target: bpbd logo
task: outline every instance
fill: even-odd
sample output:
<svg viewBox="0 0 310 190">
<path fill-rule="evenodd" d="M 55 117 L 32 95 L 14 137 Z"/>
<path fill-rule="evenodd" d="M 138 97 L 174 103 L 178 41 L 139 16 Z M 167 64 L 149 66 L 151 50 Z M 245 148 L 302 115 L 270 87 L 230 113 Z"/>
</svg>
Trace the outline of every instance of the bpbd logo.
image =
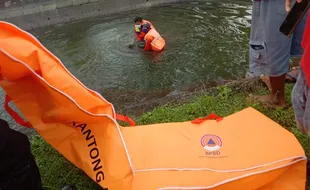
<svg viewBox="0 0 310 190">
<path fill-rule="evenodd" d="M 206 156 L 220 156 L 221 154 L 220 149 L 222 146 L 222 142 L 221 138 L 215 135 L 209 134 L 205 134 L 201 139 L 201 144 L 206 151 L 206 153 L 205 151 Z"/>
</svg>

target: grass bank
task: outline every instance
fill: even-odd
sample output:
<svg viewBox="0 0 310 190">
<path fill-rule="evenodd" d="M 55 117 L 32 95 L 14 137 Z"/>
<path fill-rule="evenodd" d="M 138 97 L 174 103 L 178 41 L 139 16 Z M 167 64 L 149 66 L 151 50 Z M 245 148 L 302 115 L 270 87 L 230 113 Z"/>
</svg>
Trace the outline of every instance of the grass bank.
<svg viewBox="0 0 310 190">
<path fill-rule="evenodd" d="M 290 104 L 289 108 L 281 109 L 273 109 L 257 103 L 249 102 L 246 99 L 250 93 L 258 93 L 260 94 L 267 93 L 267 89 L 261 85 L 251 85 L 245 88 L 240 88 L 240 84 L 235 85 L 221 86 L 216 89 L 197 95 L 188 100 L 177 103 L 169 104 L 156 108 L 151 112 L 146 113 L 135 119 L 139 125 L 144 124 L 185 121 L 190 120 L 207 115 L 214 112 L 222 116 L 226 116 L 239 111 L 247 107 L 251 106 L 260 111 L 293 133 L 299 140 L 307 154 L 308 158 L 310 158 L 310 137 L 303 134 L 298 130 L 295 123 L 293 110 Z M 101 189 L 82 172 L 69 163 L 68 161 L 61 156 L 39 137 L 36 136 L 31 139 L 32 149 L 40 169 L 44 186 L 49 190 L 58 190 L 65 184 L 76 184 L 77 188 L 83 190 L 94 190 Z M 286 86 L 287 96 L 287 101 L 290 102 L 290 94 L 294 84 L 289 84 Z M 310 178 L 308 173 L 308 182 Z"/>
</svg>

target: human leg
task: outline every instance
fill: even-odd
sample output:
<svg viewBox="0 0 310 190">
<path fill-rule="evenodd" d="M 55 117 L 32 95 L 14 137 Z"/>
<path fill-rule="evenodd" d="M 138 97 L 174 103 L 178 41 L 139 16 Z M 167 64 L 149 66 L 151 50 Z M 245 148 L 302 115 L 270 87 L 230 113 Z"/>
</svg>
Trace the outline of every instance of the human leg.
<svg viewBox="0 0 310 190">
<path fill-rule="evenodd" d="M 303 49 L 301 45 L 302 40 L 303 36 L 304 30 L 306 23 L 308 13 L 306 13 L 303 18 L 299 23 L 292 37 L 291 49 L 290 50 L 291 66 L 295 66 L 299 65 L 300 60 L 303 53 Z M 286 78 L 285 81 L 294 82 L 295 82 L 297 78 L 300 70 L 293 67 L 293 69 L 286 74 Z M 261 79 L 266 85 L 270 91 L 271 93 L 272 91 L 269 76 L 261 76 Z"/>
<path fill-rule="evenodd" d="M 276 105 L 283 106 L 286 104 L 285 95 L 285 80 L 286 74 L 283 74 L 283 75 L 275 77 L 270 77 L 271 90 L 271 98 L 273 98 L 273 101 L 271 103 Z"/>
<path fill-rule="evenodd" d="M 290 53 L 294 65 L 299 65 L 300 59 L 302 56 L 304 51 L 301 45 L 305 28 L 309 12 L 310 11 L 308 11 L 301 20 L 297 26 L 295 31 L 292 37 L 292 41 Z"/>
<path fill-rule="evenodd" d="M 284 1 L 280 0 L 267 0 L 263 1 L 253 1 L 252 21 L 250 41 L 250 72 L 257 76 L 264 75 L 270 77 L 270 86 L 271 92 L 269 95 L 261 96 L 254 96 L 255 100 L 269 103 L 281 106 L 285 105 L 284 89 L 285 79 L 285 74 L 289 68 L 290 49 L 292 40 L 279 32 L 279 28 L 286 16 Z"/>
<path fill-rule="evenodd" d="M 36 164 L 33 156 L 30 150 L 30 144 L 28 138 L 23 134 L 9 128 L 8 123 L 5 121 L 0 119 L 0 156 L 0 188 L 3 190 L 29 190 L 27 189 L 36 190 L 43 190 L 40 174 L 39 170 Z"/>
<path fill-rule="evenodd" d="M 34 157 L 31 152 L 30 143 L 27 136 L 10 128 L 7 122 L 1 119 L 0 120 L 0 183 L 0 190 L 42 190 L 44 189 L 42 185 L 40 172 L 36 163 Z M 60 190 L 76 190 L 75 185 L 67 185 Z"/>
<path fill-rule="evenodd" d="M 310 100 L 310 91 L 306 81 L 305 78 L 304 74 L 301 67 L 301 70 L 296 83 L 293 89 L 292 94 L 292 98 L 291 98 L 295 116 L 298 128 L 303 132 L 309 135 L 310 137 Z"/>
<path fill-rule="evenodd" d="M 281 105 L 285 105 L 285 96 L 284 92 L 285 88 L 285 79 L 289 76 L 293 77 L 298 76 L 299 72 L 295 70 L 296 71 L 290 71 L 292 72 L 276 77 L 270 77 L 270 82 L 272 91 L 272 95 L 276 97 L 275 100 L 277 101 L 276 104 Z M 295 59 L 292 60 L 299 61 L 303 53 L 303 49 L 301 45 L 302 40 L 305 26 L 306 25 L 307 13 L 300 22 L 297 27 L 292 38 L 291 46 L 290 51 L 290 57 Z M 292 75 L 296 74 L 295 75 L 295 76 Z"/>
</svg>

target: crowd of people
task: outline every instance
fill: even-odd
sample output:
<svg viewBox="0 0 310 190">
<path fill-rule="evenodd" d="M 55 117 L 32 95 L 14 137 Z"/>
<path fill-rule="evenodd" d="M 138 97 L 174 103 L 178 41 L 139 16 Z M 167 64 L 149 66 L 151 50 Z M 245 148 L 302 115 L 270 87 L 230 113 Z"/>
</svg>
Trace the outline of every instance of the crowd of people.
<svg viewBox="0 0 310 190">
<path fill-rule="evenodd" d="M 289 68 L 289 61 L 291 57 L 297 57 L 301 58 L 300 65 L 300 71 L 294 88 L 292 94 L 292 102 L 298 127 L 305 133 L 310 135 L 310 101 L 307 101 L 310 97 L 309 87 L 310 83 L 310 21 L 307 14 L 301 22 L 300 22 L 294 36 L 289 38 L 280 33 L 279 28 L 289 12 L 292 5 L 292 0 L 253 0 L 251 32 L 249 45 L 250 53 L 250 73 L 255 76 L 265 75 L 261 78 L 270 88 L 270 94 L 262 96 L 250 96 L 255 100 L 272 105 L 282 107 L 286 105 L 285 96 L 285 80 L 288 74 Z M 43 189 L 39 170 L 30 150 L 30 143 L 26 136 L 14 130 L 10 129 L 6 121 L 0 119 L 0 190 L 41 190 Z M 151 22 L 144 20 L 138 16 L 134 21 L 135 23 L 134 28 L 137 40 L 145 42 L 144 46 L 144 50 L 160 51 L 165 47 L 165 41 L 159 34 Z M 62 190 L 72 190 L 76 189 L 74 185 L 67 185 Z M 299 3 L 303 0 L 297 0 Z"/>
</svg>

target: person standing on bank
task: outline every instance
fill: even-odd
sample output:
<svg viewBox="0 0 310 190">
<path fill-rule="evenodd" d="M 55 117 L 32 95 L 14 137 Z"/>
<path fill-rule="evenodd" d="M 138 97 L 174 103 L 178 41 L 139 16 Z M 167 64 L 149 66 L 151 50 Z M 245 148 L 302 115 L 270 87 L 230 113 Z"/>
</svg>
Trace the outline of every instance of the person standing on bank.
<svg viewBox="0 0 310 190">
<path fill-rule="evenodd" d="M 293 89 L 291 99 L 296 121 L 297 123 L 297 127 L 303 132 L 309 136 L 310 136 L 310 80 L 310 23 L 309 16 L 306 17 L 307 21 L 302 42 L 302 46 L 304 50 L 304 52 L 303 56 L 301 60 L 300 69 L 301 70 L 296 83 Z M 291 10 L 290 9 L 290 5 L 291 1 L 287 0 L 287 11 Z M 298 0 L 299 3 L 303 0 Z M 310 167 L 310 165 L 307 166 Z"/>
<path fill-rule="evenodd" d="M 249 48 L 250 58 L 249 56 L 250 64 L 250 74 L 254 76 L 259 76 L 264 75 L 269 77 L 270 85 L 271 94 L 265 95 L 251 95 L 250 98 L 260 102 L 282 107 L 286 105 L 285 96 L 285 81 L 286 75 L 289 69 L 289 60 L 291 56 L 297 57 L 301 57 L 303 51 L 301 47 L 301 43 L 307 15 L 304 18 L 299 24 L 293 36 L 289 38 L 283 35 L 279 30 L 282 23 L 285 19 L 287 15 L 285 8 L 286 0 L 253 0 L 252 18 Z"/>
</svg>

